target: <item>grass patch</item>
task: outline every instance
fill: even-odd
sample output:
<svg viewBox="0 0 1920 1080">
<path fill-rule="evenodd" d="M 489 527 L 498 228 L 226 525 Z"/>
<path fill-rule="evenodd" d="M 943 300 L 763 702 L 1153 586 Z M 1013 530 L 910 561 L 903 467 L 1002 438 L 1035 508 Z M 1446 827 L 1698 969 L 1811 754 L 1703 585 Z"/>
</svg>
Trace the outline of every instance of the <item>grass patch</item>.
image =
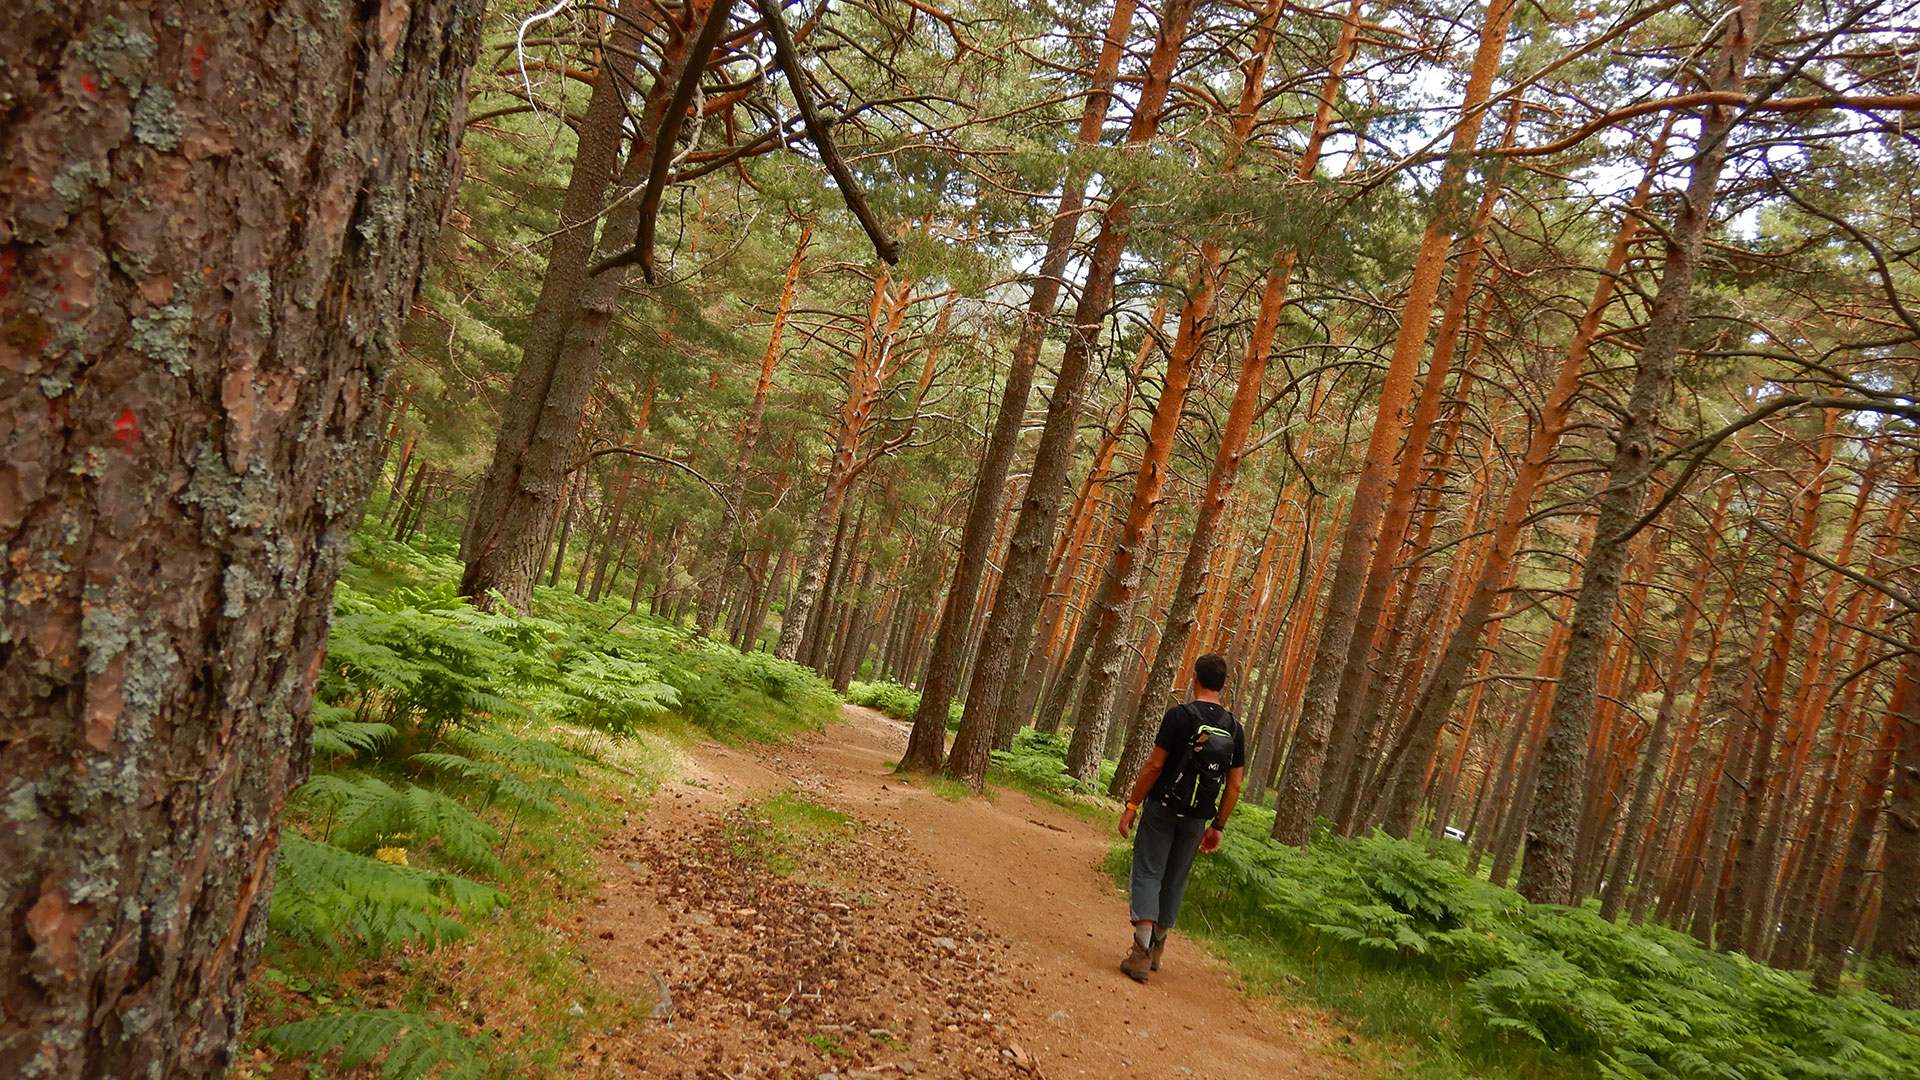
<svg viewBox="0 0 1920 1080">
<path fill-rule="evenodd" d="M 926 783 L 929 791 L 944 800 L 951 802 L 962 802 L 971 797 L 973 793 L 965 783 L 943 776 L 927 777 Z M 982 796 L 991 800 L 992 794 L 990 789 L 983 789 Z"/>
<path fill-rule="evenodd" d="M 851 1056 L 850 1052 L 833 1036 L 821 1032 L 804 1037 L 804 1041 L 822 1055 L 826 1055 L 846 1058 Z"/>
<path fill-rule="evenodd" d="M 824 854 L 862 828 L 860 823 L 830 808 L 789 792 L 754 802 L 744 803 L 729 814 L 729 842 L 737 855 L 758 860 L 774 874 L 785 877 L 824 865 Z"/>
</svg>

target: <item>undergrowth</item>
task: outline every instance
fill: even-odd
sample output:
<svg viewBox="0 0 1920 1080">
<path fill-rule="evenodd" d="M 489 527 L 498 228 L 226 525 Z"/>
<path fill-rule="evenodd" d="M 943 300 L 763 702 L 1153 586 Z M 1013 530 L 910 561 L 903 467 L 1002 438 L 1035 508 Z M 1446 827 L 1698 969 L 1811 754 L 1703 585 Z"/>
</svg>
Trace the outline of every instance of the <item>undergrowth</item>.
<svg viewBox="0 0 1920 1080">
<path fill-rule="evenodd" d="M 1833 999 L 1813 993 L 1808 977 L 1702 949 L 1689 937 L 1657 927 L 1630 927 L 1602 920 L 1594 909 L 1530 904 L 1517 894 L 1471 876 L 1449 856 L 1459 845 L 1427 846 L 1378 835 L 1348 841 L 1320 830 L 1304 850 L 1268 842 L 1272 812 L 1243 807 L 1218 855 L 1197 862 L 1181 923 L 1210 937 L 1255 988 L 1303 997 L 1352 1017 L 1361 1032 L 1408 1046 L 1417 1060 L 1406 1075 L 1617 1080 L 1880 1080 L 1920 1076 L 1920 1019 L 1865 991 L 1849 990 Z M 1116 847 L 1108 867 L 1124 881 L 1128 851 Z"/>
<path fill-rule="evenodd" d="M 896 720 L 911 722 L 917 715 L 921 701 L 920 691 L 888 681 L 868 682 L 856 680 L 850 683 L 845 699 L 852 704 L 872 708 Z M 963 704 L 957 700 L 949 702 L 947 726 L 948 730 L 957 730 L 963 713 Z"/>
<path fill-rule="evenodd" d="M 1085 806 L 1087 796 L 1100 796 L 1111 782 L 1117 763 L 1110 760 L 1102 761 L 1098 781 L 1080 781 L 1066 771 L 1065 763 L 1069 742 L 1067 734 L 1042 732 L 1036 728 L 1024 728 L 1015 734 L 1011 750 L 992 750 L 990 776 L 993 780 L 1066 805 Z"/>
<path fill-rule="evenodd" d="M 561 928 L 596 887 L 591 852 L 622 819 L 626 802 L 644 797 L 676 728 L 730 741 L 775 739 L 824 723 L 838 705 L 831 688 L 808 669 L 761 654 L 746 654 L 612 604 L 589 605 L 565 591 L 537 589 L 532 613 L 480 612 L 454 593 L 458 565 L 447 548 L 361 537 L 336 595 L 335 620 L 316 693 L 313 775 L 291 798 L 254 1013 L 261 1059 L 241 1065 L 239 1076 L 272 1069 L 276 1058 L 304 1059 L 312 1076 L 328 1068 L 375 1070 L 384 1078 L 572 1075 L 570 1059 L 584 1032 L 606 1030 L 642 1016 L 648 1006 L 604 991 L 586 973 L 583 953 Z"/>
</svg>

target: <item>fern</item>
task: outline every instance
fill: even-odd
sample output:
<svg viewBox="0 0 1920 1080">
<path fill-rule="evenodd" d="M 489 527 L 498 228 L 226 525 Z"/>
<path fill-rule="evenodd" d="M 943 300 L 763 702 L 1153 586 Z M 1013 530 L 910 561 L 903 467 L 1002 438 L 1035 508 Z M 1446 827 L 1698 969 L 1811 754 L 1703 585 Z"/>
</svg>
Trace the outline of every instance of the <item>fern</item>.
<svg viewBox="0 0 1920 1080">
<path fill-rule="evenodd" d="M 457 1025 L 420 1015 L 391 1009 L 366 1009 L 338 1012 L 262 1030 L 259 1038 L 272 1047 L 287 1052 L 315 1058 L 338 1050 L 341 1068 L 350 1070 L 379 1061 L 383 1080 L 411 1080 L 432 1076 L 444 1080 L 465 1080 L 487 1076 L 495 1042 L 489 1035 L 466 1036 Z"/>
<path fill-rule="evenodd" d="M 397 733 L 391 724 L 356 720 L 353 710 L 316 701 L 313 706 L 315 756 L 321 759 L 347 757 L 374 752 Z"/>
<path fill-rule="evenodd" d="M 558 814 L 560 801 L 585 807 L 593 801 L 552 776 L 577 776 L 587 759 L 576 752 L 552 742 L 484 731 L 462 731 L 450 734 L 448 742 L 466 753 L 424 752 L 413 756 L 412 761 L 447 776 L 459 778 L 484 797 L 485 805 L 500 803 L 544 815 Z"/>
<path fill-rule="evenodd" d="M 846 698 L 852 704 L 872 708 L 896 720 L 911 721 L 917 716 L 922 694 L 912 689 L 892 682 L 877 682 L 873 683 L 854 681 L 849 686 Z"/>
<path fill-rule="evenodd" d="M 385 863 L 289 833 L 283 836 L 268 923 L 273 929 L 310 944 L 353 944 L 377 953 L 413 941 L 437 942 L 465 937 L 468 930 L 453 916 L 472 917 L 490 912 L 506 903 L 505 893 L 454 875 Z"/>
<path fill-rule="evenodd" d="M 423 848 L 436 841 L 447 859 L 465 868 L 501 877 L 506 869 L 492 851 L 500 839 L 499 833 L 458 801 L 442 793 L 413 784 L 396 787 L 373 775 L 321 774 L 302 787 L 299 794 L 300 802 L 326 813 L 331 824 L 326 840 L 350 852 L 367 853 L 381 847 Z"/>
<path fill-rule="evenodd" d="M 1657 927 L 1626 927 L 1601 919 L 1594 910 L 1528 904 L 1516 894 L 1476 879 L 1417 843 L 1376 836 L 1348 840 L 1320 831 L 1306 848 L 1281 848 L 1261 841 L 1272 814 L 1249 807 L 1247 827 L 1230 831 L 1218 856 L 1200 863 L 1188 895 L 1199 905 L 1219 900 L 1251 908 L 1267 933 L 1319 949 L 1339 949 L 1360 964 L 1421 970 L 1462 987 L 1460 1027 L 1493 1048 L 1528 1042 L 1584 1060 L 1612 1080 L 1863 1080 L 1920 1075 L 1920 1035 L 1912 1019 L 1873 995 L 1852 990 L 1832 999 L 1815 995 L 1805 974 L 1776 971 L 1738 956 L 1705 952 L 1690 937 Z"/>
<path fill-rule="evenodd" d="M 619 645 L 607 642 L 593 644 L 577 639 L 563 647 L 557 661 L 557 678 L 543 700 L 553 715 L 613 731 L 627 731 L 680 705 L 679 693 L 652 664 L 624 654 Z"/>
<path fill-rule="evenodd" d="M 1015 782 L 1031 788 L 1062 793 L 1095 794 L 1104 789 L 1104 783 L 1077 780 L 1066 771 L 1067 740 L 1061 735 L 1028 728 L 1016 733 L 1011 751 L 991 751 L 992 766 Z"/>
</svg>

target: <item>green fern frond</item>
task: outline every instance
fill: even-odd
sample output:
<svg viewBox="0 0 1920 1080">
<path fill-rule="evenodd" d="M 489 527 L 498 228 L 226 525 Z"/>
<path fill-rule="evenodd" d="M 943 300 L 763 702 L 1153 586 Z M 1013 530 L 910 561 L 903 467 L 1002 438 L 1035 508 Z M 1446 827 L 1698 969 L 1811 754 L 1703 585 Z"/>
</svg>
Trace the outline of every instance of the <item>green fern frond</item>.
<svg viewBox="0 0 1920 1080">
<path fill-rule="evenodd" d="M 386 863 L 288 833 L 283 836 L 268 923 L 276 930 L 312 944 L 352 943 L 377 952 L 411 941 L 436 942 L 464 937 L 467 929 L 453 916 L 470 917 L 485 914 L 505 904 L 506 894 L 455 875 Z"/>
<path fill-rule="evenodd" d="M 500 839 L 498 832 L 458 801 L 442 793 L 417 785 L 393 786 L 376 776 L 351 777 L 322 775 L 305 786 L 326 785 L 315 798 L 331 801 L 337 821 L 329 838 L 332 843 L 348 851 L 365 854 L 381 847 L 423 848 L 437 840 L 446 857 L 459 866 L 496 876 L 504 875 L 505 867 L 492 852 Z"/>
<path fill-rule="evenodd" d="M 386 723 L 359 720 L 353 710 L 315 700 L 312 709 L 314 723 L 313 746 L 316 758 L 347 757 L 372 752 L 394 737 L 397 729 Z"/>
<path fill-rule="evenodd" d="M 382 1080 L 415 1080 L 429 1076 L 445 1080 L 465 1080 L 486 1076 L 495 1047 L 493 1038 L 484 1034 L 468 1036 L 456 1025 L 417 1014 L 389 1009 L 365 1009 L 339 1012 L 266 1029 L 259 1034 L 264 1043 L 284 1052 L 317 1058 L 337 1051 L 342 1069 L 352 1069 L 380 1061 Z"/>
</svg>

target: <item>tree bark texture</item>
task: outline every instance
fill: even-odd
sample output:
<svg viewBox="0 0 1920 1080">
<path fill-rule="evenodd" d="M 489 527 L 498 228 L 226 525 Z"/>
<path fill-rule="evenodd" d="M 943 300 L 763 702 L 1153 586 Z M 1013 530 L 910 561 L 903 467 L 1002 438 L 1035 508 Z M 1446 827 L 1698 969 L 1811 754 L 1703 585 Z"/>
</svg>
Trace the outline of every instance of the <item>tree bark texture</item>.
<svg viewBox="0 0 1920 1080">
<path fill-rule="evenodd" d="M 975 599 L 989 559 L 1009 473 L 1030 399 L 1035 365 L 1056 308 L 1085 196 L 1090 171 L 1075 163 L 1064 178 L 1059 208 L 1049 229 L 1046 246 L 1010 362 L 992 429 L 976 477 L 947 596 L 934 639 L 928 672 L 907 747 L 899 766 L 902 771 L 932 772 L 941 765 L 949 706 L 958 689 L 971 641 Z M 1098 145 L 1138 0 L 1116 0 L 1076 137 L 1081 146 Z"/>
<path fill-rule="evenodd" d="M 16 3 L 0 16 L 0 156 L 9 170 L 0 194 L 0 394 L 0 531 L 7 551 L 0 653 L 0 764 L 11 808 L 0 825 L 0 896 L 8 929 L 0 973 L 0 1075 L 39 1077 L 217 1075 L 234 1059 L 247 978 L 258 958 L 284 800 L 308 769 L 311 701 L 343 546 L 362 509 L 379 449 L 381 385 L 431 240 L 450 203 L 469 67 L 479 46 L 481 3 L 422 0 L 412 8 Z"/>
<path fill-rule="evenodd" d="M 1343 534 L 1291 750 L 1283 772 L 1272 836 L 1295 847 L 1308 840 L 1325 770 L 1342 666 L 1356 625 L 1355 610 L 1388 491 L 1387 469 L 1391 465 L 1419 360 L 1425 352 L 1430 319 L 1465 188 L 1468 161 L 1477 142 L 1514 6 L 1514 0 L 1490 0 L 1447 160 L 1435 196 L 1435 210 L 1423 236 L 1362 467 L 1355 481 L 1347 524 Z"/>
<path fill-rule="evenodd" d="M 1102 228 L 1096 237 L 1032 468 L 989 619 L 983 631 L 968 688 L 965 712 L 952 754 L 962 755 L 960 762 L 946 765 L 950 775 L 984 779 L 995 729 L 1012 666 L 1024 658 L 1037 621 L 1046 560 L 1061 507 L 1088 373 L 1112 298 L 1114 282 L 1128 237 L 1127 193 L 1121 189 L 1110 199 Z M 1125 141 L 1127 148 L 1139 148 L 1156 136 L 1195 0 L 1170 0 L 1165 9 Z"/>
<path fill-rule="evenodd" d="M 1599 665 L 1611 637 L 1613 612 L 1630 543 L 1627 530 L 1641 513 L 1662 406 L 1671 389 L 1680 344 L 1687 325 L 1693 280 L 1728 151 L 1727 138 L 1736 115 L 1730 108 L 1713 106 L 1704 116 L 1686 191 L 1671 233 L 1661 281 L 1636 361 L 1635 381 L 1614 439 L 1615 450 L 1601 495 L 1594 545 L 1585 564 L 1566 655 L 1549 719 L 1518 888 L 1530 901 L 1562 904 L 1574 902 L 1573 860 L 1584 788 L 1586 740 L 1594 711 Z M 1759 0 L 1745 0 L 1730 21 L 1713 80 L 1717 90 L 1739 90 L 1758 25 Z"/>
</svg>

